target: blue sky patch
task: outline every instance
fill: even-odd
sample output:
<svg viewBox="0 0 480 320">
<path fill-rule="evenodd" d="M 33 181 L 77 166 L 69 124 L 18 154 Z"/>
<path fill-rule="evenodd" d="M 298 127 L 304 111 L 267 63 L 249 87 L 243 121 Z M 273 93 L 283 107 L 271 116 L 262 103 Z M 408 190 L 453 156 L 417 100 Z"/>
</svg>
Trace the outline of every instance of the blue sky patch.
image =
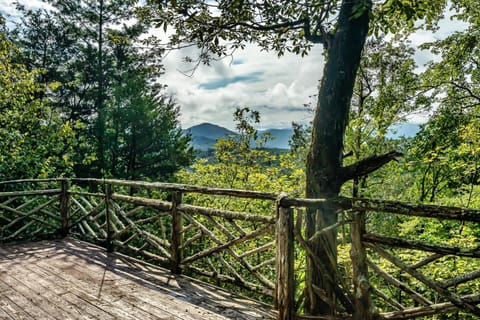
<svg viewBox="0 0 480 320">
<path fill-rule="evenodd" d="M 244 60 L 240 59 L 236 59 L 238 60 L 233 60 L 232 65 L 241 65 L 245 63 Z"/>
<path fill-rule="evenodd" d="M 264 73 L 259 71 L 258 71 L 246 75 L 238 76 L 230 78 L 225 78 L 212 81 L 200 84 L 200 88 L 208 90 L 213 90 L 225 87 L 231 84 L 239 82 L 245 82 L 249 83 L 262 81 L 261 80 L 260 76 Z"/>
</svg>

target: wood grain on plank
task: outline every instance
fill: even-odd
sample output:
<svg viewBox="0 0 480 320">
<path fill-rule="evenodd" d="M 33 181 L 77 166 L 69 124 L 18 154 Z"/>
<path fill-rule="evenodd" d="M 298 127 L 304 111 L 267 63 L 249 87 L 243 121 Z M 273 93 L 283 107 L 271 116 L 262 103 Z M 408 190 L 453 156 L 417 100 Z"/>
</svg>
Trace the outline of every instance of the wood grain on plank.
<svg viewBox="0 0 480 320">
<path fill-rule="evenodd" d="M 172 275 L 169 271 L 120 254 L 108 253 L 100 247 L 71 239 L 59 241 L 47 241 L 0 246 L 0 319 L 113 319 L 180 320 L 275 319 L 275 314 L 265 305 L 232 294 L 217 288 L 186 277 Z"/>
</svg>

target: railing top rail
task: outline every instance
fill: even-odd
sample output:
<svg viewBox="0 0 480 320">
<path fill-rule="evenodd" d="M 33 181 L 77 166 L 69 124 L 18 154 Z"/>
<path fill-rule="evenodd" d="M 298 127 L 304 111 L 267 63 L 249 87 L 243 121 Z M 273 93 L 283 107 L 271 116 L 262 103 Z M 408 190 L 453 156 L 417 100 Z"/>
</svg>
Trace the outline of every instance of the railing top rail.
<svg viewBox="0 0 480 320">
<path fill-rule="evenodd" d="M 334 200 L 341 205 L 343 209 L 351 209 L 375 211 L 397 214 L 412 216 L 417 216 L 421 217 L 434 218 L 463 221 L 480 222 L 480 209 L 473 209 L 458 207 L 436 205 L 424 204 L 415 204 L 397 201 L 366 199 L 339 198 Z"/>
<path fill-rule="evenodd" d="M 47 178 L 43 179 L 24 179 L 10 180 L 0 181 L 0 185 L 14 184 L 19 183 L 33 183 L 31 182 L 38 183 L 56 182 L 60 181 L 69 180 L 68 178 Z"/>
<path fill-rule="evenodd" d="M 152 182 L 111 179 L 83 178 L 51 178 L 47 179 L 26 179 L 18 180 L 0 181 L 0 185 L 19 183 L 35 182 L 40 183 L 65 181 L 66 180 L 74 182 L 89 182 L 97 184 L 103 184 L 105 183 L 120 186 L 124 186 L 190 193 L 197 193 L 215 195 L 231 196 L 245 198 L 276 201 L 280 199 L 280 205 L 284 207 L 294 207 L 319 208 L 327 203 L 337 206 L 339 210 L 365 210 L 404 215 L 425 217 L 464 221 L 480 222 L 480 209 L 474 209 L 426 204 L 415 204 L 397 201 L 357 198 L 339 197 L 327 199 L 310 199 L 304 198 L 282 197 L 277 193 L 246 190 L 207 187 L 184 184 Z"/>
<path fill-rule="evenodd" d="M 10 196 L 16 197 L 21 196 L 50 195 L 58 194 L 63 190 L 59 189 L 45 189 L 47 190 L 42 190 L 22 191 L 1 192 L 0 193 L 0 197 L 12 197 Z"/>
<path fill-rule="evenodd" d="M 275 200 L 278 198 L 278 194 L 274 193 L 257 191 L 243 190 L 234 189 L 216 188 L 182 184 L 154 182 L 134 181 L 128 180 L 106 179 L 82 178 L 75 178 L 70 181 L 77 182 L 91 182 L 99 184 L 107 183 L 120 186 L 139 187 L 150 189 L 157 189 L 169 191 L 176 191 L 190 193 L 198 193 L 214 195 L 221 195 L 266 200 Z"/>
<path fill-rule="evenodd" d="M 380 200 L 359 198 L 337 197 L 336 198 L 326 199 L 285 198 L 282 198 L 280 205 L 286 207 L 295 207 L 318 208 L 328 203 L 337 206 L 339 210 L 362 210 L 375 211 L 387 213 L 414 216 L 445 219 L 450 220 L 480 222 L 480 209 L 474 209 L 458 207 L 423 204 L 415 204 L 397 201 L 387 200 Z"/>
</svg>

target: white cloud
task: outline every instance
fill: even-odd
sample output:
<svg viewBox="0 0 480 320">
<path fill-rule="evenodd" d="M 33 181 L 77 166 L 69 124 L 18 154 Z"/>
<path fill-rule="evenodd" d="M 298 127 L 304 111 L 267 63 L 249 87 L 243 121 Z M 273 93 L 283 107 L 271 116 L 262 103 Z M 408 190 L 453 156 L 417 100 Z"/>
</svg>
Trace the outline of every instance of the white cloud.
<svg viewBox="0 0 480 320">
<path fill-rule="evenodd" d="M 279 59 L 274 52 L 270 53 L 262 52 L 256 45 L 248 45 L 245 50 L 236 52 L 233 59 L 227 58 L 221 61 L 214 62 L 211 67 L 201 66 L 191 78 L 186 77 L 175 70 L 179 69 L 188 70 L 187 66 L 181 64 L 182 52 L 177 52 L 168 56 L 165 62 L 167 72 L 161 81 L 168 84 L 172 93 L 176 94 L 176 98 L 182 109 L 181 121 L 184 128 L 203 122 L 211 122 L 231 128 L 233 127 L 232 114 L 236 107 L 252 107 L 260 111 L 262 116 L 262 127 L 289 127 L 292 121 L 307 122 L 311 119 L 312 115 L 302 109 L 303 104 L 316 101 L 310 97 L 318 92 L 318 83 L 323 74 L 323 62 L 322 49 L 319 45 L 313 49 L 309 56 L 303 58 L 293 54 L 287 55 Z M 414 47 L 446 37 L 454 32 L 465 28 L 465 23 L 450 20 L 452 13 L 447 11 L 445 19 L 439 22 L 439 28 L 436 32 L 428 31 L 418 31 L 408 38 Z M 439 58 L 426 50 L 418 50 L 415 55 L 419 73 L 423 71 L 426 63 Z M 413 115 L 408 119 L 413 122 L 425 122 L 428 115 Z M 247 77 L 253 74 L 257 75 L 256 81 L 231 81 L 243 77 Z M 209 85 L 216 89 L 206 90 Z M 189 49 L 189 54 L 193 53 L 193 49 Z M 226 86 L 220 86 L 223 80 Z"/>
<path fill-rule="evenodd" d="M 8 17 L 10 22 L 11 21 L 20 17 L 19 13 L 16 9 L 16 5 L 14 0 L 0 0 L 0 13 Z M 28 8 L 34 9 L 47 8 L 51 8 L 50 5 L 41 0 L 18 0 L 19 5 L 24 5 Z"/>
<path fill-rule="evenodd" d="M 408 37 L 411 42 L 411 45 L 416 48 L 424 44 L 447 38 L 455 32 L 464 30 L 468 27 L 468 23 L 461 21 L 455 20 L 454 17 L 455 12 L 451 9 L 445 12 L 445 17 L 438 22 L 438 29 L 434 33 L 430 30 L 419 30 Z M 415 59 L 418 66 L 419 66 L 418 71 L 421 72 L 425 70 L 425 64 L 431 61 L 437 62 L 441 59 L 427 50 L 418 50 L 415 54 Z"/>
<path fill-rule="evenodd" d="M 170 92 L 174 94 L 182 110 L 181 122 L 185 128 L 203 122 L 211 122 L 231 128 L 233 127 L 233 112 L 236 107 L 251 107 L 261 112 L 262 120 L 262 127 L 289 127 L 292 121 L 306 122 L 310 116 L 302 107 L 317 90 L 318 82 L 323 72 L 323 59 L 320 47 L 315 47 L 305 59 L 291 53 L 280 58 L 273 52 L 264 52 L 254 45 L 249 45 L 242 51 L 237 51 L 233 57 L 213 62 L 211 67 L 201 65 L 190 78 L 177 71 L 190 68 L 181 62 L 184 52 L 171 52 L 164 61 L 167 73 L 162 77 L 161 82 L 168 84 Z M 190 48 L 186 54 L 193 53 Z"/>
<path fill-rule="evenodd" d="M 262 127 L 289 127 L 292 121 L 307 122 L 311 119 L 312 115 L 302 108 L 303 104 L 314 102 L 311 96 L 317 93 L 319 81 L 323 74 L 323 58 L 321 46 L 315 46 L 308 56 L 304 58 L 293 54 L 287 54 L 279 59 L 275 52 L 263 52 L 256 45 L 248 44 L 245 49 L 235 52 L 234 56 L 212 62 L 211 66 L 200 66 L 190 78 L 179 71 L 188 71 L 191 66 L 184 63 L 182 57 L 189 55 L 195 57 L 196 49 L 192 48 L 170 52 L 164 60 L 166 72 L 159 81 L 168 85 L 169 92 L 174 94 L 181 109 L 181 121 L 184 128 L 203 122 L 211 122 L 231 128 L 234 126 L 232 118 L 235 107 L 251 107 L 261 112 L 262 120 Z M 451 11 L 440 24 L 438 32 L 420 31 L 410 37 L 413 46 L 417 47 L 421 44 L 445 37 L 455 31 L 465 29 L 465 24 L 450 21 Z M 417 51 L 415 58 L 421 72 L 425 63 L 437 57 L 426 51 Z M 0 0 L 0 11 L 16 17 L 13 0 Z M 41 0 L 20 0 L 21 3 L 37 9 L 46 5 Z M 412 121 L 425 121 L 419 117 L 412 117 Z"/>
</svg>

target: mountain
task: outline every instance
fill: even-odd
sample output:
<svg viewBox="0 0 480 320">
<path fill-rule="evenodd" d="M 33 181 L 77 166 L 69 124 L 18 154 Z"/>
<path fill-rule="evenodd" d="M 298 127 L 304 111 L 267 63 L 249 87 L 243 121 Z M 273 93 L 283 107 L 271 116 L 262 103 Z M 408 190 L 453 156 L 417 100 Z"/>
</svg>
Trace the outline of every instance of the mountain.
<svg viewBox="0 0 480 320">
<path fill-rule="evenodd" d="M 235 132 L 223 127 L 214 124 L 208 123 L 203 123 L 183 130 L 191 134 L 191 143 L 193 147 L 197 150 L 206 151 L 213 148 L 214 145 L 219 138 L 225 138 L 229 135 L 235 135 Z"/>
<path fill-rule="evenodd" d="M 265 146 L 267 148 L 288 149 L 290 148 L 289 144 L 289 140 L 290 138 L 293 134 L 293 129 L 291 128 L 288 128 L 284 129 L 270 129 L 259 131 L 260 134 L 267 133 L 269 133 L 274 139 L 267 142 Z"/>
<path fill-rule="evenodd" d="M 191 133 L 192 137 L 202 137 L 215 140 L 215 141 L 220 138 L 224 138 L 228 135 L 235 135 L 236 133 L 228 129 L 214 124 L 208 123 L 203 123 L 198 125 L 193 126 L 185 130 L 186 131 Z"/>
<path fill-rule="evenodd" d="M 190 132 L 192 140 L 191 142 L 194 148 L 198 150 L 205 151 L 212 149 L 214 145 L 219 138 L 225 138 L 229 135 L 235 135 L 236 133 L 226 128 L 210 123 L 201 123 L 203 124 L 196 125 L 184 130 L 186 132 Z M 267 148 L 289 149 L 288 140 L 293 133 L 293 129 L 268 129 L 266 130 L 259 131 L 260 134 L 267 133 L 271 134 L 274 139 L 268 142 L 265 146 Z"/>
<path fill-rule="evenodd" d="M 235 132 L 223 127 L 209 123 L 201 123 L 203 124 L 196 125 L 184 130 L 185 132 L 189 132 L 192 138 L 191 143 L 195 149 L 202 151 L 207 151 L 213 148 L 214 145 L 219 138 L 225 138 L 229 135 L 236 135 Z M 277 149 L 289 149 L 289 140 L 293 133 L 293 128 L 287 128 L 285 129 L 274 129 L 260 130 L 259 134 L 269 133 L 274 139 L 267 142 L 265 146 L 266 148 Z M 420 129 L 420 125 L 411 123 L 403 123 L 397 125 L 390 129 L 387 135 L 388 137 L 393 139 L 401 137 L 413 137 Z"/>
</svg>

